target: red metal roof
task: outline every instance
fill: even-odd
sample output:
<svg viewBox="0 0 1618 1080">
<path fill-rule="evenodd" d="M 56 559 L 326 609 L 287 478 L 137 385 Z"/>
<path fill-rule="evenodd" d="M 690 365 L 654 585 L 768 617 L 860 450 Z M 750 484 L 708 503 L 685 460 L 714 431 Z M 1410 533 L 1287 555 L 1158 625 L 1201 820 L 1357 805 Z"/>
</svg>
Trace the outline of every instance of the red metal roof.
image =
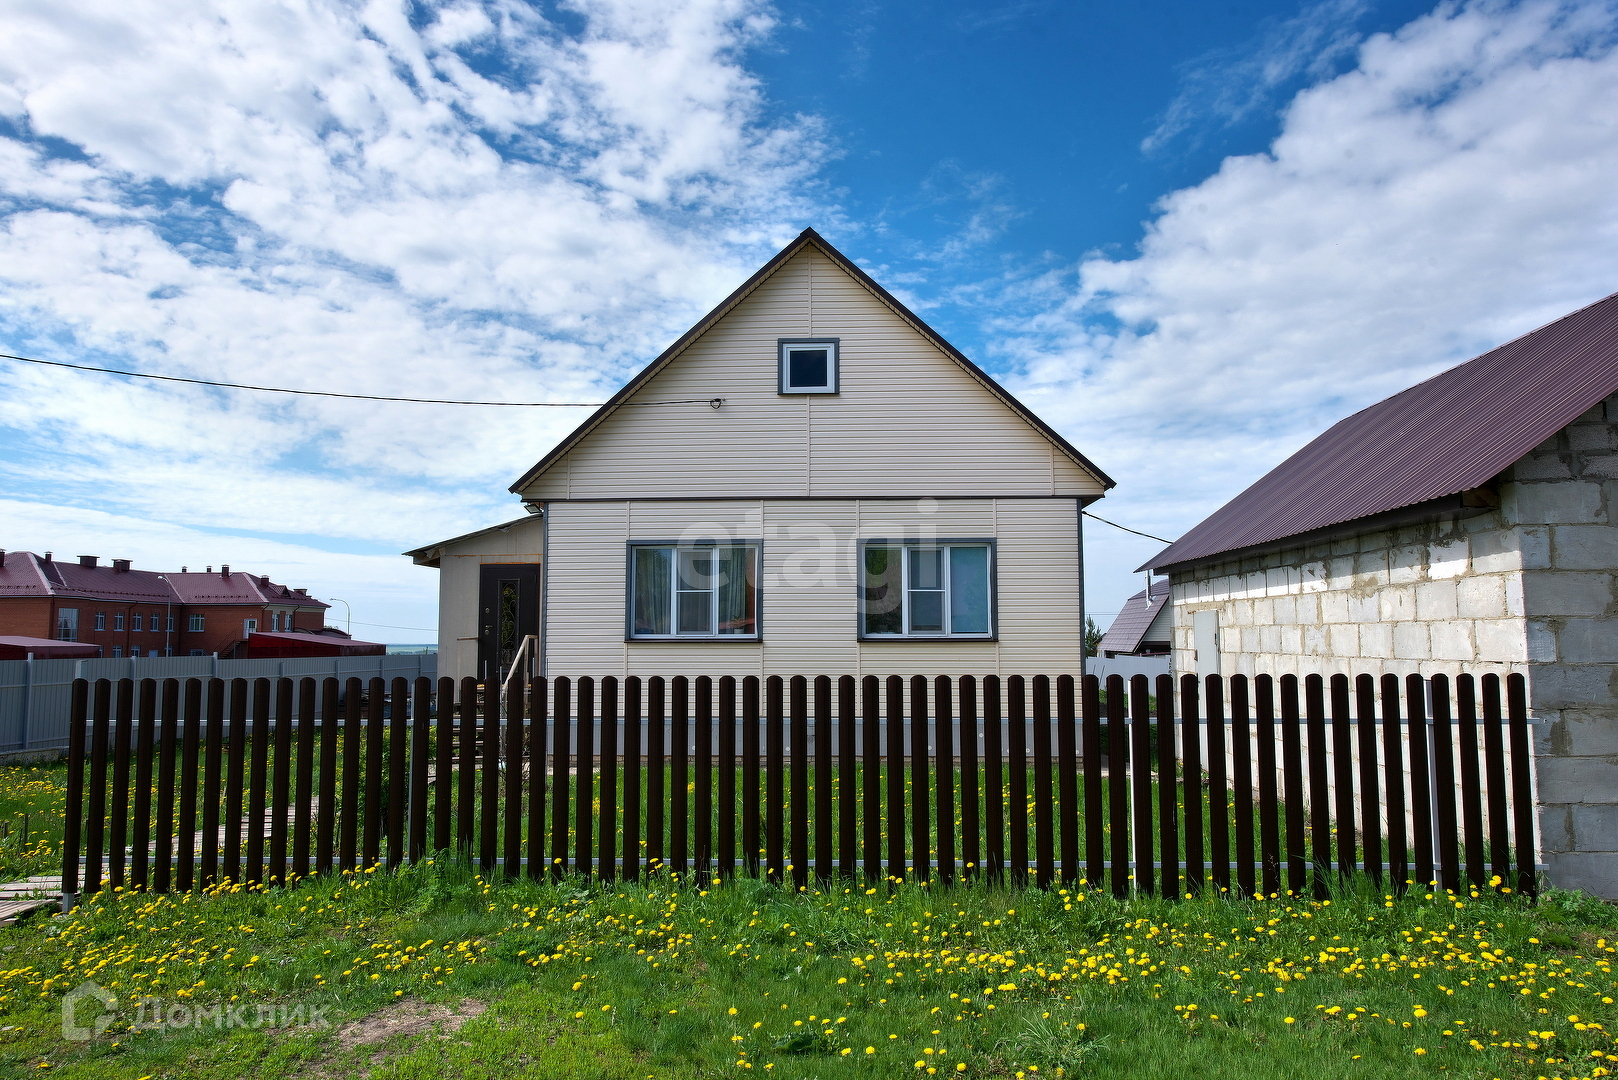
<svg viewBox="0 0 1618 1080">
<path fill-rule="evenodd" d="M 98 645 L 14 635 L 0 636 L 0 659 L 25 659 L 30 653 L 39 659 L 90 658 L 97 657 L 102 653 Z"/>
<path fill-rule="evenodd" d="M 258 631 L 248 636 L 247 658 L 272 658 L 377 655 L 385 654 L 386 648 L 384 644 L 357 640 L 346 637 L 313 633 Z"/>
<path fill-rule="evenodd" d="M 1618 292 L 1339 421 L 1144 565 L 1154 569 L 1205 559 L 1482 487 L 1523 456 L 1618 389 L 1618 297 Z"/>
<path fill-rule="evenodd" d="M 163 573 L 134 569 L 120 570 L 110 565 L 85 566 L 77 561 L 53 560 L 49 562 L 29 551 L 10 551 L 0 566 L 0 596 L 63 596 L 117 602 L 202 605 L 215 604 L 281 604 L 325 609 L 330 606 L 298 590 L 269 581 L 267 577 L 236 571 L 226 575 L 219 573 Z"/>
</svg>

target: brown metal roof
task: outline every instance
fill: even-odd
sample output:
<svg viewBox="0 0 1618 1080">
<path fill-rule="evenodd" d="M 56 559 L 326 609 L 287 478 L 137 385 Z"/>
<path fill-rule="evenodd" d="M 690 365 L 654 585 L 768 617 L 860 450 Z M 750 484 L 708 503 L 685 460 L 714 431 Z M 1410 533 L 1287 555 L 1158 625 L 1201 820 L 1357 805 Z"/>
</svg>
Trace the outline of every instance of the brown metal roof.
<svg viewBox="0 0 1618 1080">
<path fill-rule="evenodd" d="M 1618 292 L 1341 420 L 1141 567 L 1157 569 L 1236 553 L 1244 549 L 1480 488 L 1618 388 L 1618 297 Z"/>
<path fill-rule="evenodd" d="M 236 571 L 226 576 L 219 573 L 163 573 L 133 569 L 119 570 L 109 565 L 85 566 L 76 561 L 53 560 L 49 562 L 28 551 L 11 551 L 0 566 L 0 596 L 61 596 L 126 603 L 244 604 L 249 605 L 291 603 L 301 607 L 330 607 L 301 590 L 290 590 L 263 577 Z"/>
<path fill-rule="evenodd" d="M 1138 649 L 1151 625 L 1169 598 L 1170 583 L 1166 578 L 1151 583 L 1149 598 L 1147 590 L 1142 590 L 1129 598 L 1111 624 L 1097 648 L 1103 655 L 1107 652 L 1132 653 Z"/>
</svg>

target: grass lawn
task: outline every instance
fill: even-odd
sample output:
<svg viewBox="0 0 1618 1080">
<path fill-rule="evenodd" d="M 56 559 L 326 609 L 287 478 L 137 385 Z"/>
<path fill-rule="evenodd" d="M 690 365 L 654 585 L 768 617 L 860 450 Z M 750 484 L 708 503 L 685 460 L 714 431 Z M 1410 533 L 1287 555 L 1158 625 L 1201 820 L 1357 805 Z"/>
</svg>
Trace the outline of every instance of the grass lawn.
<svg viewBox="0 0 1618 1080">
<path fill-rule="evenodd" d="M 1114 901 L 1091 891 L 839 884 L 797 893 L 753 881 L 651 879 L 640 884 L 485 882 L 461 863 L 446 860 L 266 891 L 218 890 L 207 896 L 113 895 L 0 932 L 0 1071 L 66 1077 L 556 1077 L 689 1078 L 752 1075 L 799 1078 L 1177 1076 L 1194 1069 L 1200 1078 L 1457 1076 L 1514 1078 L 1599 1076 L 1618 1061 L 1613 908 L 1574 894 L 1553 894 L 1534 907 L 1511 896 L 1340 895 L 1329 901 Z M 87 1043 L 62 1038 L 61 996 L 88 978 L 119 996 L 119 1021 Z M 155 995 L 172 1027 L 131 1032 L 136 998 Z M 315 1009 L 331 1027 L 273 1026 L 308 1018 Z M 77 1019 L 87 1025 L 97 1008 L 83 1003 Z"/>
<path fill-rule="evenodd" d="M 65 763 L 36 766 L 0 766 L 0 883 L 34 876 L 60 873 L 67 770 Z"/>
</svg>

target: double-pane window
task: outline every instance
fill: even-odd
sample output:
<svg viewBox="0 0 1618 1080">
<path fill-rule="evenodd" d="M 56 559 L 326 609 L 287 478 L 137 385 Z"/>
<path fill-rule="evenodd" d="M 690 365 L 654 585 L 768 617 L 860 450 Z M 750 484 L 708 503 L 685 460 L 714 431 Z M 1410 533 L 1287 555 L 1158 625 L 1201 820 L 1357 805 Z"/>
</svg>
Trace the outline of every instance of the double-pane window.
<svg viewBox="0 0 1618 1080">
<path fill-rule="evenodd" d="M 57 614 L 57 636 L 60 641 L 78 641 L 79 611 L 75 608 L 59 608 Z"/>
<path fill-rule="evenodd" d="M 132 632 L 139 632 L 143 630 L 143 616 L 137 613 L 132 615 Z"/>
<path fill-rule="evenodd" d="M 752 545 L 711 545 L 693 546 L 636 544 L 630 548 L 630 637 L 639 638 L 757 637 L 757 547 Z"/>
<path fill-rule="evenodd" d="M 873 540 L 863 547 L 862 633 L 867 637 L 991 637 L 993 632 L 992 601 L 992 548 L 985 543 L 896 544 Z"/>
<path fill-rule="evenodd" d="M 198 614 L 193 614 L 188 617 L 188 628 L 189 632 L 202 632 L 205 628 L 205 616 Z"/>
</svg>

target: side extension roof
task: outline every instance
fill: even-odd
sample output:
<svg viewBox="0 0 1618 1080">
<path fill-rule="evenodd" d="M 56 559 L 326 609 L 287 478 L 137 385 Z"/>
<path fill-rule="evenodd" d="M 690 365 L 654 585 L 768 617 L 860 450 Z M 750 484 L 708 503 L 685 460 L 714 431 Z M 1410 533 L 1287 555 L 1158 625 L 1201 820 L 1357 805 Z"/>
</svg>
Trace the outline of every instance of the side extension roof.
<svg viewBox="0 0 1618 1080">
<path fill-rule="evenodd" d="M 1482 488 L 1516 461 L 1618 389 L 1618 297 L 1615 293 L 1341 420 L 1138 569 L 1160 570 L 1217 556 L 1230 557 L 1244 549 Z"/>
</svg>

